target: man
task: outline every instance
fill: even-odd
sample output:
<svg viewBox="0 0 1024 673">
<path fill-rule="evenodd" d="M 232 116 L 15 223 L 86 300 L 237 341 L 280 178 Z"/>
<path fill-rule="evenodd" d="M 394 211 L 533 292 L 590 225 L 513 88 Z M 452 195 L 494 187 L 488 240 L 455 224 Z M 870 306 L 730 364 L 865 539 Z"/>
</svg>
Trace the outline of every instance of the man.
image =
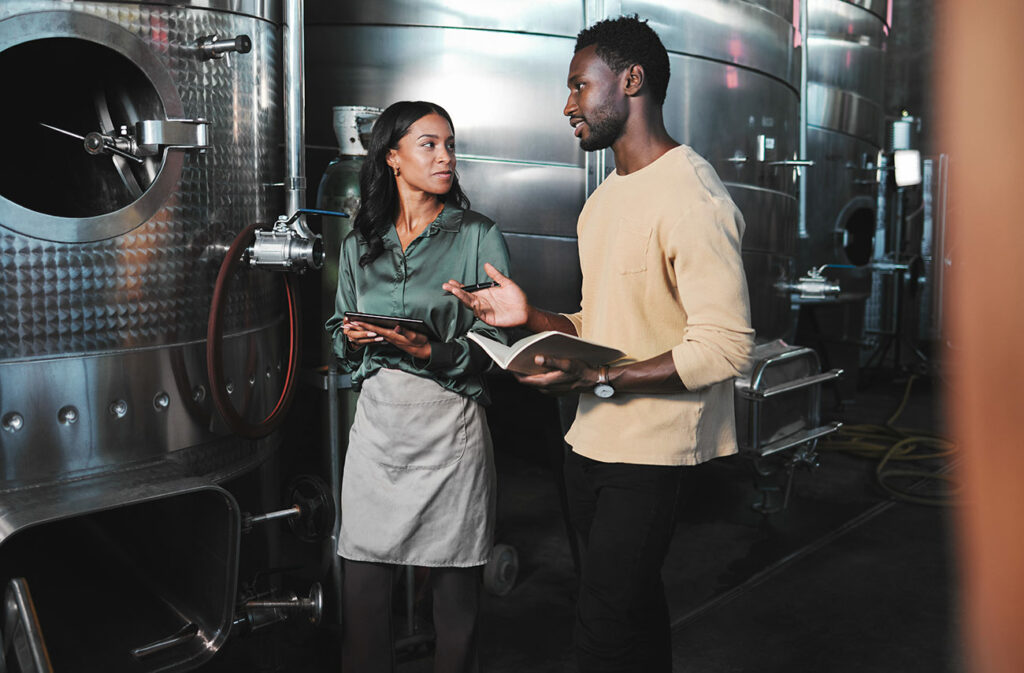
<svg viewBox="0 0 1024 673">
<path fill-rule="evenodd" d="M 685 467 L 736 451 L 731 379 L 748 368 L 753 339 L 740 245 L 744 222 L 710 164 L 668 135 L 661 115 L 669 77 L 668 55 L 654 30 L 634 16 L 603 21 L 579 33 L 568 76 L 569 96 L 564 112 L 585 151 L 613 150 L 616 168 L 587 200 L 578 222 L 578 242 L 583 278 L 581 311 L 571 315 L 552 314 L 530 306 L 519 287 L 494 269 L 487 271 L 501 287 L 471 294 L 462 291 L 454 280 L 443 285 L 486 322 L 499 326 L 525 326 L 533 331 L 558 330 L 619 348 L 634 361 L 630 364 L 595 369 L 577 361 L 537 356 L 551 372 L 518 378 L 521 382 L 550 391 L 581 392 L 577 416 L 565 439 L 572 448 L 565 466 L 571 518 L 582 541 L 582 572 L 575 638 L 580 671 L 666 672 L 671 670 L 670 624 L 660 573 L 675 524 L 675 503 Z"/>
</svg>

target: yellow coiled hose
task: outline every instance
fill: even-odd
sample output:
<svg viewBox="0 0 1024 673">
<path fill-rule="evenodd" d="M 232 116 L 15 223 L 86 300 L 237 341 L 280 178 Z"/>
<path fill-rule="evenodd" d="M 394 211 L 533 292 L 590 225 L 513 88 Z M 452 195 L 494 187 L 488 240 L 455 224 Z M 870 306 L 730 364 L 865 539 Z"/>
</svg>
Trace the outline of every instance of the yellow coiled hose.
<svg viewBox="0 0 1024 673">
<path fill-rule="evenodd" d="M 819 451 L 841 451 L 870 459 L 879 459 L 875 471 L 879 485 L 895 498 L 909 502 L 927 505 L 948 505 L 953 503 L 957 492 L 957 485 L 953 476 L 947 472 L 949 462 L 936 469 L 911 466 L 913 462 L 942 460 L 953 456 L 956 451 L 954 444 L 946 439 L 930 433 L 896 427 L 895 423 L 905 409 L 916 376 L 912 376 L 908 381 L 901 403 L 884 425 L 857 424 L 845 425 L 820 443 Z M 947 485 L 945 491 L 931 496 L 919 494 L 915 489 L 930 480 L 944 481 Z M 917 479 L 915 483 L 906 488 L 897 487 L 891 482 L 896 479 Z"/>
</svg>

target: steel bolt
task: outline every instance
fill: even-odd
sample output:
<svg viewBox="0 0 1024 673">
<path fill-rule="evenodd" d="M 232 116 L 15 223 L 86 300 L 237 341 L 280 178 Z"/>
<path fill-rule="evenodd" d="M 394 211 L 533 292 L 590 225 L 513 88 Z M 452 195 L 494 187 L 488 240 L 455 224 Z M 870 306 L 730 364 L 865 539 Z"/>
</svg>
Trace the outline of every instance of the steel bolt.
<svg viewBox="0 0 1024 673">
<path fill-rule="evenodd" d="M 19 412 L 10 412 L 3 417 L 2 424 L 2 430 L 9 432 L 17 432 L 23 428 L 24 424 L 24 418 Z"/>
<path fill-rule="evenodd" d="M 163 411 L 169 408 L 170 404 L 170 400 L 169 395 L 165 392 L 159 392 L 154 398 L 153 403 L 155 408 L 159 411 Z"/>
<path fill-rule="evenodd" d="M 122 418 L 127 414 L 128 406 L 127 402 L 124 400 L 115 400 L 110 404 L 109 409 L 110 414 L 116 418 Z"/>
<path fill-rule="evenodd" d="M 58 421 L 63 424 L 68 425 L 77 422 L 79 415 L 77 408 L 73 406 L 69 405 L 61 408 L 58 412 Z"/>
</svg>

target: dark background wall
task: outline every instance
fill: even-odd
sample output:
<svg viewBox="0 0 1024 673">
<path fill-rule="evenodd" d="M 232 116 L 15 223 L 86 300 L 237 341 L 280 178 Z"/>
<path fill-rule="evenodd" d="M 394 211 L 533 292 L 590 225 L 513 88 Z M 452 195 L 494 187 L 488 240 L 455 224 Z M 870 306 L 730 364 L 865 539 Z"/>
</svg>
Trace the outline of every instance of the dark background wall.
<svg viewBox="0 0 1024 673">
<path fill-rule="evenodd" d="M 937 111 L 933 98 L 933 78 L 935 74 L 933 42 L 936 10 L 934 0 L 894 0 L 892 21 L 893 26 L 888 40 L 886 58 L 886 116 L 896 118 L 905 108 L 912 116 L 922 118 L 919 148 L 926 157 L 943 152 L 943 148 L 936 146 Z"/>
</svg>

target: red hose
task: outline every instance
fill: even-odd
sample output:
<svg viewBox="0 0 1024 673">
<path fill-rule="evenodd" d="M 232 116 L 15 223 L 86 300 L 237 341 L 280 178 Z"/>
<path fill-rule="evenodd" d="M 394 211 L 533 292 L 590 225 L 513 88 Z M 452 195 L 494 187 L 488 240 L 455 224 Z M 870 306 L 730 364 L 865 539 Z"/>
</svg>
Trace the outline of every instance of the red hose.
<svg viewBox="0 0 1024 673">
<path fill-rule="evenodd" d="M 286 273 L 285 278 L 289 320 L 289 355 L 284 384 L 279 398 L 270 414 L 259 423 L 253 424 L 236 411 L 227 395 L 223 374 L 223 306 L 226 300 L 230 280 L 243 260 L 244 252 L 254 237 L 256 224 L 249 226 L 239 234 L 229 248 L 220 268 L 213 292 L 208 323 L 206 359 L 212 399 L 216 408 L 234 434 L 250 439 L 257 439 L 268 435 L 281 424 L 290 406 L 294 393 L 299 354 L 301 319 L 297 284 L 292 274 Z"/>
</svg>

